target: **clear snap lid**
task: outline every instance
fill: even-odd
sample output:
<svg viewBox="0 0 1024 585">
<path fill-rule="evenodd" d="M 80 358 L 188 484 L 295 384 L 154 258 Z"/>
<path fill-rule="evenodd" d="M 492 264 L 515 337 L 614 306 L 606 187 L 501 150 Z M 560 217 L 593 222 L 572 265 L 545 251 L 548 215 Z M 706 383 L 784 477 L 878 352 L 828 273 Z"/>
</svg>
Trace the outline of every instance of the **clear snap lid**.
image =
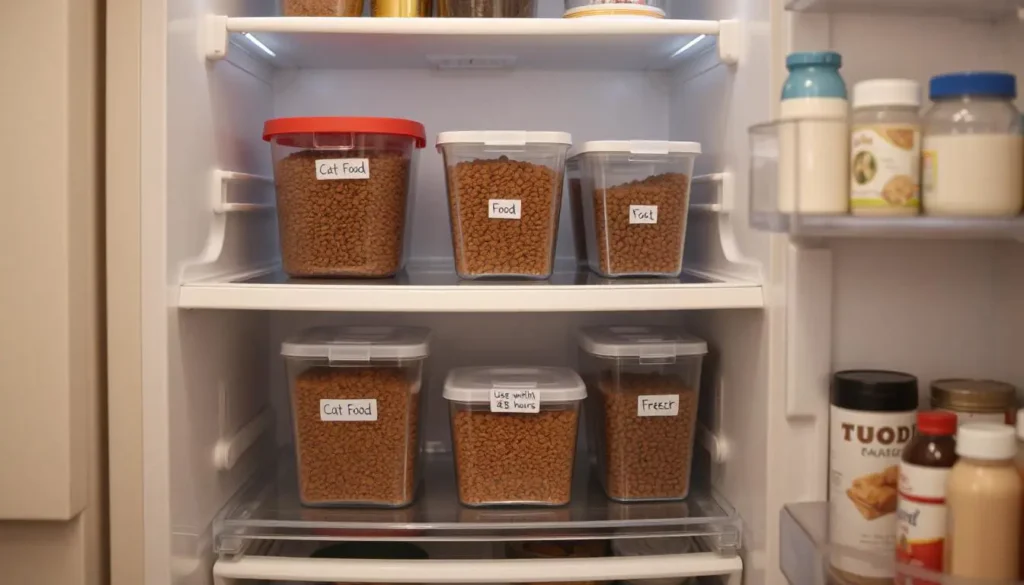
<svg viewBox="0 0 1024 585">
<path fill-rule="evenodd" d="M 649 140 L 609 140 L 607 141 L 587 141 L 570 151 L 569 156 L 576 156 L 591 153 L 616 154 L 669 155 L 696 155 L 702 152 L 700 142 Z"/>
<path fill-rule="evenodd" d="M 688 356 L 701 356 L 707 354 L 707 345 L 705 341 L 677 329 L 655 326 L 600 326 L 584 328 L 580 333 L 580 347 L 589 354 L 607 357 L 637 357 L 650 358 Z"/>
<path fill-rule="evenodd" d="M 536 390 L 540 404 L 556 402 L 578 401 L 586 397 L 586 389 L 582 380 L 572 369 L 559 367 L 465 367 L 455 369 L 449 372 L 444 385 L 443 397 L 451 401 L 471 403 L 489 403 L 493 389 Z"/>
<path fill-rule="evenodd" d="M 426 328 L 412 327 L 366 326 L 324 326 L 304 330 L 282 343 L 281 354 L 286 357 L 312 359 L 326 359 L 332 362 L 361 362 L 378 359 L 409 359 L 422 358 L 428 356 L 430 331 Z"/>
<path fill-rule="evenodd" d="M 572 145 L 571 134 L 566 132 L 546 131 L 446 131 L 438 134 L 436 142 L 438 146 L 446 144 L 465 143 L 482 144 L 486 146 L 523 146 L 529 144 L 553 144 Z"/>
</svg>

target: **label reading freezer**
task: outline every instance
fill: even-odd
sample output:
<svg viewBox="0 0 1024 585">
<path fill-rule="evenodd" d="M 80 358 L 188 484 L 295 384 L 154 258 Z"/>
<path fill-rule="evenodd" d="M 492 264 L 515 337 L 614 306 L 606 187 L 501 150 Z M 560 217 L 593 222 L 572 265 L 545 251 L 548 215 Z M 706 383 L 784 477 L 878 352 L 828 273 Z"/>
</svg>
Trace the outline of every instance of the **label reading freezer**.
<svg viewBox="0 0 1024 585">
<path fill-rule="evenodd" d="M 320 399 L 320 420 L 327 422 L 345 422 L 378 421 L 377 399 Z"/>
<path fill-rule="evenodd" d="M 495 388 L 491 390 L 490 401 L 490 412 L 511 413 L 538 413 L 540 401 L 538 392 L 534 389 L 517 389 Z"/>
<path fill-rule="evenodd" d="M 657 224 L 657 213 L 658 209 L 656 205 L 629 205 L 629 224 Z"/>
<path fill-rule="evenodd" d="M 637 397 L 637 417 L 643 417 L 666 416 L 677 416 L 679 409 L 679 395 L 642 395 Z"/>
<path fill-rule="evenodd" d="M 370 179 L 369 163 L 369 159 L 365 158 L 350 158 L 340 159 L 337 158 L 333 159 L 319 159 L 315 160 L 316 180 L 336 180 L 359 179 Z"/>
<path fill-rule="evenodd" d="M 521 200 L 503 199 L 490 199 L 488 202 L 488 217 L 492 219 L 512 219 L 517 220 L 521 219 L 521 215 L 522 209 Z"/>
</svg>

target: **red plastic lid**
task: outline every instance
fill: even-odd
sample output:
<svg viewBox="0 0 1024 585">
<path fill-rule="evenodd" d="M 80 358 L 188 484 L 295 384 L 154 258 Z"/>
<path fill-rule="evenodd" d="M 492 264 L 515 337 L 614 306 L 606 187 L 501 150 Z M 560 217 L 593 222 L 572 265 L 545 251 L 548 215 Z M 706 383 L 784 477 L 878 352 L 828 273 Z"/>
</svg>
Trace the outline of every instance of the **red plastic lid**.
<svg viewBox="0 0 1024 585">
<path fill-rule="evenodd" d="M 958 419 L 956 414 L 948 411 L 924 411 L 917 414 L 917 425 L 919 433 L 929 435 L 955 435 L 957 431 Z"/>
<path fill-rule="evenodd" d="M 426 144 L 425 128 L 421 123 L 406 119 L 373 117 L 292 117 L 266 120 L 262 137 L 267 142 L 274 136 L 287 134 L 344 133 L 384 134 L 411 137 L 415 139 L 417 148 L 424 148 Z"/>
</svg>

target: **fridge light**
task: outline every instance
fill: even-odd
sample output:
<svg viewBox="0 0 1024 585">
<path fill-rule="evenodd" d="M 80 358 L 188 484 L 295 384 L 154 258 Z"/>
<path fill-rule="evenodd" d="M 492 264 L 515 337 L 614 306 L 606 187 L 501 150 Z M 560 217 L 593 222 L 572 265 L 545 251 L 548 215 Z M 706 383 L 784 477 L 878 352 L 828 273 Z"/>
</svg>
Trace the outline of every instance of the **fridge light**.
<svg viewBox="0 0 1024 585">
<path fill-rule="evenodd" d="M 702 34 L 692 40 L 672 54 L 670 58 L 674 58 L 680 55 L 697 44 L 705 38 L 706 38 L 706 35 Z"/>
<path fill-rule="evenodd" d="M 263 43 L 250 33 L 243 33 L 244 37 L 248 39 L 252 43 L 272 57 L 276 57 L 276 53 L 269 48 Z"/>
</svg>

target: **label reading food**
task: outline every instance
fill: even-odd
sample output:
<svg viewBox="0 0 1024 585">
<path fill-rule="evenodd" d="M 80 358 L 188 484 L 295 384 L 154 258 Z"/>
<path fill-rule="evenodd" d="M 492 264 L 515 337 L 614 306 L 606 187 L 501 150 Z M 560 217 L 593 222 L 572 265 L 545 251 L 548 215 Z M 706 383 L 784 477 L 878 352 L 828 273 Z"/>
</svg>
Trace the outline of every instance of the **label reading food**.
<svg viewBox="0 0 1024 585">
<path fill-rule="evenodd" d="M 658 209 L 656 205 L 629 205 L 629 224 L 657 224 L 657 211 Z"/>
<path fill-rule="evenodd" d="M 490 397 L 490 408 L 491 412 L 509 413 L 538 413 L 540 404 L 539 393 L 534 389 L 521 389 L 493 388 Z"/>
<path fill-rule="evenodd" d="M 488 217 L 492 219 L 510 219 L 517 220 L 521 219 L 521 210 L 522 212 L 521 200 L 503 199 L 490 199 L 488 202 Z"/>
<path fill-rule="evenodd" d="M 679 409 L 679 395 L 674 394 L 672 395 L 641 395 L 637 397 L 637 417 L 643 417 L 668 416 L 677 416 Z"/>
<path fill-rule="evenodd" d="M 875 125 L 853 126 L 851 137 L 851 209 L 886 209 L 905 208 L 916 209 L 920 207 L 919 171 L 920 167 L 920 132 L 917 127 L 909 125 L 881 124 Z"/>
<path fill-rule="evenodd" d="M 898 503 L 897 513 L 898 525 L 896 552 L 897 560 L 904 564 L 914 565 L 941 572 L 943 568 L 943 553 L 947 530 L 946 485 L 949 469 L 924 466 L 902 462 L 900 466 Z"/>
<path fill-rule="evenodd" d="M 896 546 L 897 521 L 896 517 L 900 459 L 904 448 L 913 435 L 915 412 L 875 412 L 850 410 L 832 405 L 830 427 L 830 539 L 834 544 L 891 556 Z M 856 558 L 845 557 L 832 561 L 835 568 L 864 577 L 893 578 L 891 567 L 879 567 Z"/>
<path fill-rule="evenodd" d="M 345 422 L 378 421 L 377 399 L 320 399 L 320 420 L 327 422 Z"/>
<path fill-rule="evenodd" d="M 356 158 L 336 159 L 318 159 L 315 161 L 316 175 L 316 180 L 333 180 L 366 179 L 370 179 L 369 163 L 369 159 L 365 158 Z"/>
</svg>

